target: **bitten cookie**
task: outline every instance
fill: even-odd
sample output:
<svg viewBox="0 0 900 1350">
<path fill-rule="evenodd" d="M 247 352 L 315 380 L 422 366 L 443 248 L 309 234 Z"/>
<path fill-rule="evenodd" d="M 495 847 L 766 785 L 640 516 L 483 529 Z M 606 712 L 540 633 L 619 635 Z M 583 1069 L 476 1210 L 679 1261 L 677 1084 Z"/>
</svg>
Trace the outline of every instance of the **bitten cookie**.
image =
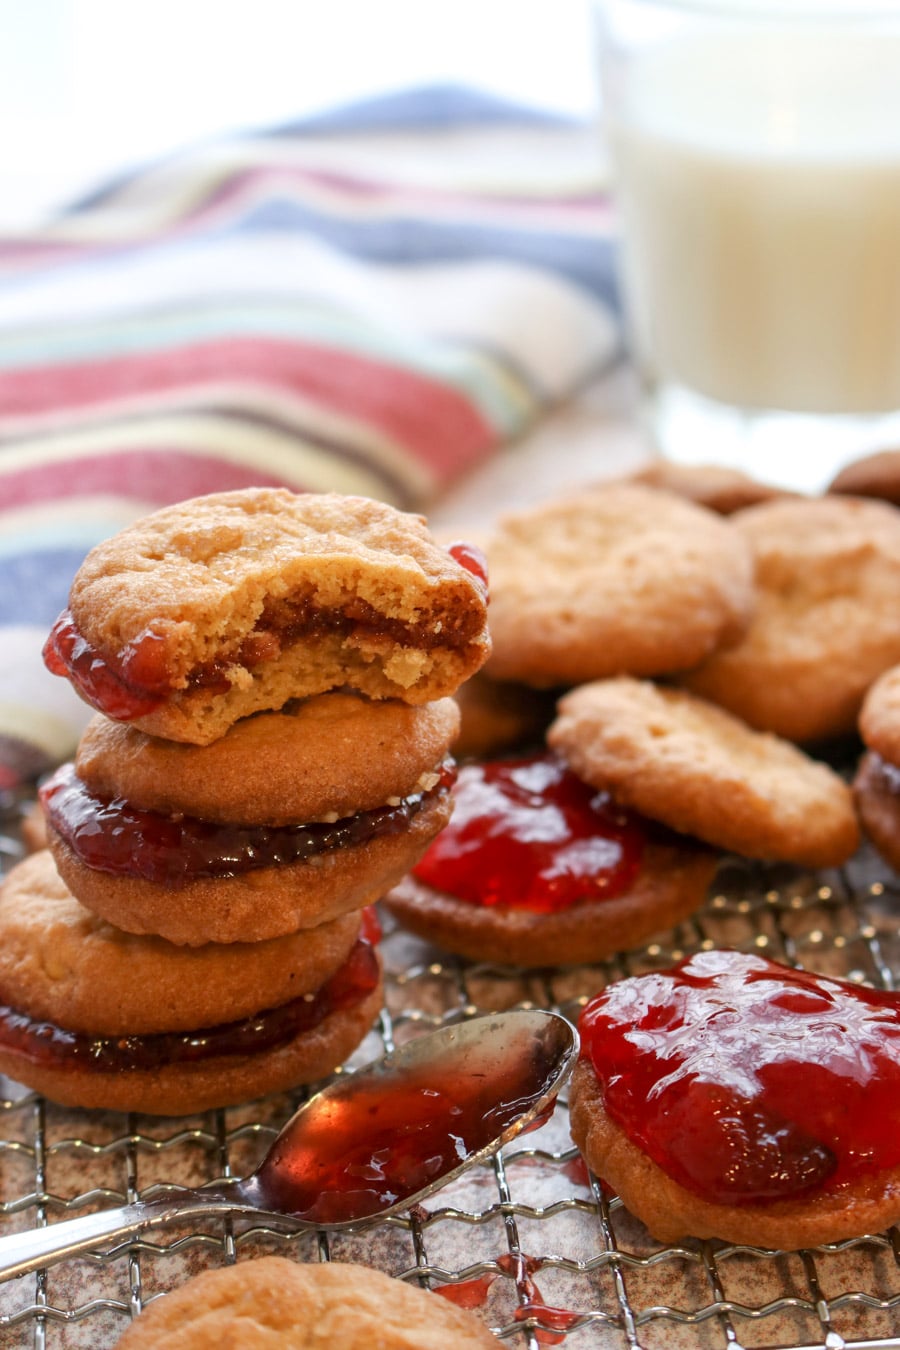
<svg viewBox="0 0 900 1350">
<path fill-rule="evenodd" d="M 749 622 L 754 602 L 752 557 L 746 541 L 721 517 L 672 494 L 622 483 L 597 487 L 571 497 L 502 518 L 490 543 L 492 657 L 486 669 L 493 679 L 518 681 L 542 688 L 567 685 L 622 672 L 645 676 L 687 669 L 720 646 L 738 640 Z"/>
<path fill-rule="evenodd" d="M 863 703 L 859 721 L 859 730 L 867 749 L 860 762 L 853 783 L 853 794 L 863 831 L 881 855 L 896 872 L 900 866 L 900 665 L 884 673 L 870 688 Z"/>
<path fill-rule="evenodd" d="M 900 610 L 895 602 L 900 584 L 900 511 L 886 503 L 830 495 L 824 498 L 788 499 L 766 503 L 731 516 L 732 525 L 750 544 L 756 556 L 758 603 L 755 618 L 742 640 L 727 651 L 719 651 L 682 679 L 686 687 L 734 712 L 755 727 L 802 743 L 852 732 L 867 688 L 882 671 L 900 661 Z"/>
<path fill-rule="evenodd" d="M 378 958 L 357 914 L 343 917 L 308 932 L 257 943 L 178 947 L 161 939 L 128 935 L 86 911 L 69 893 L 48 852 L 39 852 L 15 866 L 0 889 L 0 1071 L 56 1101 L 70 1105 L 177 1115 L 242 1101 L 318 1079 L 337 1067 L 363 1039 L 382 1004 Z"/>
<path fill-rule="evenodd" d="M 45 661 L 55 673 L 67 675 L 83 698 L 101 711 L 159 737 L 203 745 L 217 739 L 241 716 L 282 707 L 290 699 L 348 686 L 376 698 L 399 698 L 416 705 L 448 695 L 487 658 L 486 587 L 468 553 L 460 553 L 466 566 L 434 542 L 422 519 L 369 499 L 328 494 L 293 494 L 287 490 L 249 489 L 194 499 L 153 513 L 91 551 L 73 580 L 69 609 L 58 621 L 45 648 Z"/>
<path fill-rule="evenodd" d="M 227 1346 L 271 1350 L 434 1350 L 496 1350 L 497 1340 L 474 1315 L 443 1298 L 367 1267 L 347 1263 L 300 1264 L 275 1255 L 200 1274 L 145 1309 L 118 1342 L 118 1350 L 221 1350 Z"/>
<path fill-rule="evenodd" d="M 558 757 L 541 753 L 517 759 L 462 766 L 454 792 L 455 808 L 451 822 L 414 869 L 385 899 L 384 905 L 404 927 L 441 947 L 474 960 L 534 967 L 599 961 L 667 929 L 702 905 L 716 869 L 718 856 L 699 843 L 674 835 L 612 805 L 607 797 L 578 780 Z"/>
<path fill-rule="evenodd" d="M 206 748 L 167 742 L 99 716 L 91 721 L 79 745 L 74 768 L 65 765 L 41 790 L 51 847 L 63 878 L 82 904 L 121 928 L 189 944 L 257 941 L 308 928 L 376 901 L 402 877 L 450 817 L 450 767 L 443 762 L 460 720 L 452 698 L 414 707 L 395 700 L 373 701 L 354 694 L 332 692 L 243 720 Z"/>
<path fill-rule="evenodd" d="M 571 1079 L 569 1099 L 572 1136 L 587 1161 L 659 1241 L 672 1242 L 687 1236 L 787 1249 L 813 1246 L 881 1231 L 900 1219 L 900 1146 L 893 1124 L 900 1094 L 900 1002 L 897 995 L 792 970 L 757 956 L 715 951 L 696 954 L 673 969 L 612 984 L 585 1007 L 579 1022 L 583 1054 Z"/>
<path fill-rule="evenodd" d="M 847 860 L 858 846 L 858 830 L 850 791 L 837 774 L 787 742 L 750 728 L 722 709 L 684 691 L 626 678 L 594 682 L 571 691 L 559 701 L 559 716 L 548 731 L 548 742 L 565 756 L 577 774 L 597 788 L 609 790 L 619 802 L 675 829 L 723 849 L 756 858 L 789 861 L 815 867 L 835 866 Z"/>
</svg>

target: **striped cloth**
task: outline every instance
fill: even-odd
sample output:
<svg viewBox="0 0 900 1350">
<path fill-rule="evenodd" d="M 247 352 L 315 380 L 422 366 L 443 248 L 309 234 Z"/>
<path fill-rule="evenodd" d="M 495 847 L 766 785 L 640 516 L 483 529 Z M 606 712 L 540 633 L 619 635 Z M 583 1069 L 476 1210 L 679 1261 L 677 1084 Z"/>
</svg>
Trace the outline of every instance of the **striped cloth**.
<svg viewBox="0 0 900 1350">
<path fill-rule="evenodd" d="M 612 268 L 612 223 L 592 131 L 460 90 L 436 89 L 387 98 L 289 127 L 215 143 L 121 178 L 27 237 L 0 240 L 0 789 L 32 777 L 71 752 L 87 713 L 64 682 L 43 672 L 39 651 L 82 557 L 92 545 L 148 510 L 185 497 L 254 484 L 362 493 L 405 507 L 428 507 L 445 485 L 524 433 L 539 416 L 616 358 L 618 341 Z"/>
</svg>

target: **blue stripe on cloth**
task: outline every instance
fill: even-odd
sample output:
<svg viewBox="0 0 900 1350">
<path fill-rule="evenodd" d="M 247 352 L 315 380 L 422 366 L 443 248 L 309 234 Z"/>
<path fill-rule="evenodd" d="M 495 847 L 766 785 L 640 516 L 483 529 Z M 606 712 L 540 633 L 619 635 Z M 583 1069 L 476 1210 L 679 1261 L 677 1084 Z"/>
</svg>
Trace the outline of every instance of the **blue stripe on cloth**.
<svg viewBox="0 0 900 1350">
<path fill-rule="evenodd" d="M 52 625 L 62 609 L 66 606 L 72 579 L 90 547 L 99 540 L 95 539 L 85 545 L 56 548 L 42 548 L 5 557 L 0 572 L 0 624 Z"/>
</svg>

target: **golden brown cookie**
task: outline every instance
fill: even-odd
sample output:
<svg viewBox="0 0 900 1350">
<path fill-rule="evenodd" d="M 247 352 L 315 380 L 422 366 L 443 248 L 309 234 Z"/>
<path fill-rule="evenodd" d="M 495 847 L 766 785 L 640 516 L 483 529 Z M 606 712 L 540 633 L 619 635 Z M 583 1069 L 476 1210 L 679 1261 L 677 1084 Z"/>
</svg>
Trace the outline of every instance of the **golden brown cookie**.
<svg viewBox="0 0 900 1350">
<path fill-rule="evenodd" d="M 839 471 L 827 489 L 829 493 L 846 494 L 879 499 L 889 502 L 895 506 L 900 506 L 900 450 L 894 449 L 875 453 L 850 462 Z"/>
<path fill-rule="evenodd" d="M 196 1275 L 185 1285 L 148 1306 L 117 1343 L 120 1350 L 258 1350 L 404 1350 L 496 1350 L 496 1339 L 476 1316 L 443 1298 L 368 1267 L 346 1263 L 299 1264 L 275 1255 Z"/>
<path fill-rule="evenodd" d="M 334 692 L 291 703 L 282 712 L 257 714 L 234 725 L 224 737 L 202 748 L 154 738 L 133 728 L 96 715 L 89 723 L 78 746 L 75 763 L 78 776 L 99 797 L 121 797 L 142 808 L 162 812 L 181 812 L 219 823 L 286 825 L 353 815 L 415 792 L 442 762 L 457 733 L 459 715 L 454 701 L 446 698 L 416 708 L 397 700 L 375 701 L 349 693 Z"/>
<path fill-rule="evenodd" d="M 878 1121 L 874 1101 L 884 1104 L 896 1093 L 896 996 L 863 989 L 844 981 L 817 979 L 747 954 L 711 951 L 697 954 L 672 970 L 633 977 L 610 987 L 586 1005 L 579 1022 L 583 1047 L 569 1087 L 571 1135 L 590 1166 L 662 1243 L 693 1237 L 786 1249 L 815 1246 L 881 1231 L 900 1219 L 900 1172 L 889 1127 Z M 670 992 L 684 971 L 680 995 Z"/>
<path fill-rule="evenodd" d="M 560 757 L 542 750 L 506 759 L 462 765 L 454 791 L 454 816 L 414 869 L 384 900 L 385 907 L 408 929 L 450 951 L 478 960 L 529 966 L 559 965 L 601 960 L 670 927 L 701 906 L 717 866 L 717 856 L 705 847 L 628 813 L 576 776 Z"/>
<path fill-rule="evenodd" d="M 673 829 L 727 850 L 757 858 L 784 860 L 816 867 L 835 866 L 849 858 L 858 845 L 858 831 L 850 791 L 836 773 L 778 737 L 754 731 L 724 710 L 686 692 L 624 677 L 580 686 L 560 699 L 559 716 L 548 732 L 548 743 L 560 752 L 583 780 L 613 793 L 617 801 Z"/>
<path fill-rule="evenodd" d="M 713 464 L 685 465 L 661 457 L 643 468 L 635 471 L 625 480 L 672 492 L 720 514 L 727 515 L 760 502 L 779 497 L 796 495 L 783 489 L 758 481 L 740 470 L 726 466 Z"/>
<path fill-rule="evenodd" d="M 92 550 L 77 573 L 70 592 L 70 612 L 57 623 L 45 650 L 49 668 L 72 679 L 79 693 L 101 711 L 163 738 L 208 745 L 242 717 L 337 687 L 349 687 L 377 698 L 398 698 L 416 705 L 448 695 L 483 663 L 489 651 L 484 581 L 434 542 L 422 519 L 369 499 L 328 494 L 295 494 L 283 489 L 249 489 L 189 500 L 148 516 Z"/>
<path fill-rule="evenodd" d="M 349 1055 L 369 1029 L 382 999 L 376 960 L 369 942 L 359 939 L 360 919 L 355 914 L 306 933 L 259 943 L 178 947 L 158 938 L 130 936 L 91 915 L 71 896 L 46 851 L 18 863 L 0 887 L 0 999 L 19 1023 L 0 1027 L 0 1071 L 64 1104 L 174 1115 L 241 1101 L 323 1077 Z"/>
<path fill-rule="evenodd" d="M 486 669 L 493 679 L 518 681 L 544 689 L 624 672 L 645 676 L 686 669 L 722 645 L 736 641 L 748 624 L 754 604 L 752 557 L 745 541 L 719 516 L 672 494 L 641 486 L 621 483 L 595 487 L 580 494 L 503 517 L 490 543 L 492 657 Z"/>
<path fill-rule="evenodd" d="M 900 666 L 887 670 L 870 688 L 863 703 L 859 720 L 859 732 L 868 750 L 859 763 L 853 783 L 854 799 L 863 831 L 881 855 L 895 871 L 900 867 Z"/>
<path fill-rule="evenodd" d="M 887 503 L 837 496 L 775 500 L 738 513 L 730 520 L 755 551 L 759 600 L 755 617 L 743 639 L 728 650 L 717 652 L 682 679 L 689 689 L 728 708 L 753 726 L 803 743 L 853 732 L 865 692 L 881 672 L 900 661 L 900 612 L 895 602 L 900 582 L 900 511 Z"/>
<path fill-rule="evenodd" d="M 454 698 L 460 710 L 460 730 L 451 747 L 456 758 L 483 758 L 503 753 L 516 748 L 540 742 L 555 710 L 555 699 L 552 692 L 537 690 L 523 684 L 493 680 L 483 672 L 479 672 L 460 687 Z"/>
<path fill-rule="evenodd" d="M 75 774 L 66 766 L 41 789 L 49 820 L 49 841 L 61 873 L 80 902 L 119 928 L 189 944 L 259 941 L 311 927 L 376 901 L 407 872 L 449 817 L 448 780 L 441 766 L 460 719 L 451 698 L 416 707 L 393 700 L 376 702 L 357 695 L 333 692 L 239 721 L 225 736 L 205 748 L 168 742 L 99 716 L 92 720 L 78 748 Z"/>
</svg>

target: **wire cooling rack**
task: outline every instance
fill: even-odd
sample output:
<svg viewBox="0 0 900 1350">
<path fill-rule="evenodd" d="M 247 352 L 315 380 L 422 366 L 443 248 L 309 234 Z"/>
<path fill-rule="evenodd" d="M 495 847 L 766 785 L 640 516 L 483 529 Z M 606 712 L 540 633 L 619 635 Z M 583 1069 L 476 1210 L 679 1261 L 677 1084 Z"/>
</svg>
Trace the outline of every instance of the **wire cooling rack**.
<svg viewBox="0 0 900 1350">
<path fill-rule="evenodd" d="M 491 1164 L 473 1168 L 417 1211 L 357 1234 L 291 1234 L 260 1222 L 213 1220 L 173 1230 L 0 1285 L 0 1345 L 5 1350 L 105 1350 L 144 1305 L 200 1270 L 275 1251 L 303 1260 L 358 1261 L 446 1294 L 475 1309 L 506 1346 L 529 1350 L 556 1344 L 568 1350 L 873 1350 L 900 1346 L 900 1230 L 792 1254 L 702 1241 L 662 1248 L 583 1165 L 570 1140 L 565 1095 L 550 1121 L 506 1148 Z M 428 1029 L 486 1012 L 520 1006 L 553 1007 L 575 1020 L 584 1001 L 611 980 L 667 965 L 693 950 L 724 945 L 763 952 L 817 971 L 892 988 L 900 977 L 900 886 L 872 856 L 862 855 L 841 872 L 816 875 L 731 861 L 723 864 L 707 907 L 687 923 L 613 962 L 559 971 L 512 971 L 454 960 L 385 923 L 385 1011 L 349 1067 Z M 15 1231 L 252 1170 L 301 1097 L 282 1094 L 251 1105 L 180 1119 L 65 1110 L 0 1078 L 0 1232 Z M 0 800 L 0 871 L 22 854 L 19 826 L 25 802 Z"/>
</svg>

